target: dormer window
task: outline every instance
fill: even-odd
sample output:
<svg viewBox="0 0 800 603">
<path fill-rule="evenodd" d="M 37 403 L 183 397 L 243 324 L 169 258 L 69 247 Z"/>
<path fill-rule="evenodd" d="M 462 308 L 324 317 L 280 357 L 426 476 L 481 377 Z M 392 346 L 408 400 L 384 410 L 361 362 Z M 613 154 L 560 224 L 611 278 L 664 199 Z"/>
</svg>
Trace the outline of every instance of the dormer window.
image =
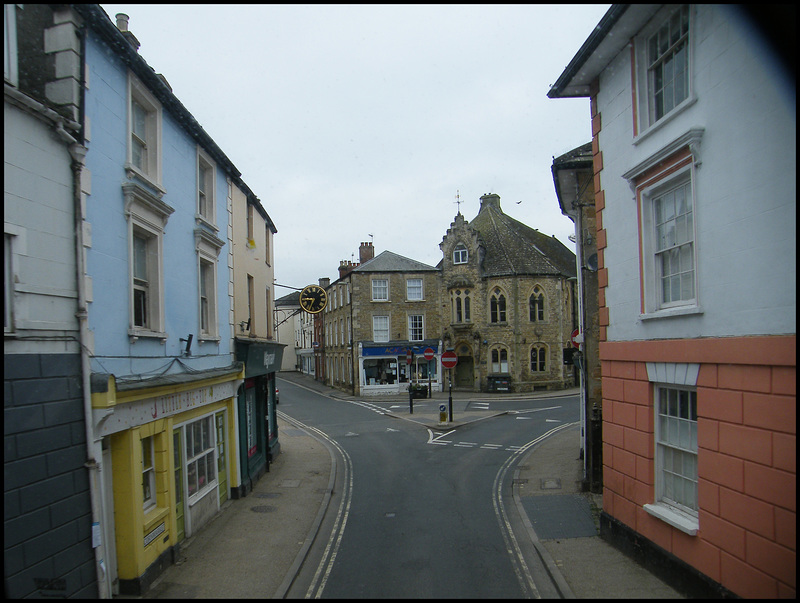
<svg viewBox="0 0 800 603">
<path fill-rule="evenodd" d="M 468 261 L 468 251 L 465 245 L 459 243 L 455 248 L 453 254 L 453 264 L 466 264 Z"/>
</svg>

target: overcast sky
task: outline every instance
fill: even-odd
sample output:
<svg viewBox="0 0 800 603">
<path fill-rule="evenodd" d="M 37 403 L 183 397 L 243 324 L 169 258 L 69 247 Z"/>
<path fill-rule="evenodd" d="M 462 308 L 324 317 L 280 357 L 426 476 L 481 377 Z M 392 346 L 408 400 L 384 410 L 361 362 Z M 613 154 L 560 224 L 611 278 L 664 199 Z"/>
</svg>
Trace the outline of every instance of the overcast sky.
<svg viewBox="0 0 800 603">
<path fill-rule="evenodd" d="M 552 159 L 591 140 L 589 99 L 548 100 L 547 92 L 608 9 L 609 5 L 353 5 L 137 5 L 101 4 L 113 22 L 120 11 L 130 15 L 129 29 L 141 42 L 140 55 L 169 81 L 174 93 L 240 171 L 244 181 L 259 198 L 275 224 L 275 280 L 280 284 L 300 288 L 323 277 L 337 279 L 340 260 L 358 261 L 360 242 L 373 241 L 376 255 L 386 250 L 435 266 L 442 258 L 439 245 L 457 212 L 456 194 L 466 220 L 476 217 L 483 193 L 497 193 L 504 213 L 559 240 L 572 249 L 573 223 L 560 213 L 551 174 Z M 274 294 L 279 298 L 292 291 L 278 286 Z"/>
</svg>

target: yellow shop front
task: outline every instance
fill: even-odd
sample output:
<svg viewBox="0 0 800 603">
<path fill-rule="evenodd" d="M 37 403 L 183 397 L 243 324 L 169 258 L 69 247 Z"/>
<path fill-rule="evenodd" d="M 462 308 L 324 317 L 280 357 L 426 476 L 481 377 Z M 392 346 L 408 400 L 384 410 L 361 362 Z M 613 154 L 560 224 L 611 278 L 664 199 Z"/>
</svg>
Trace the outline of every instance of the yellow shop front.
<svg viewBox="0 0 800 603">
<path fill-rule="evenodd" d="M 102 379 L 93 379 L 93 400 L 96 434 L 102 437 L 103 459 L 104 521 L 112 592 L 141 596 L 159 574 L 177 558 L 181 542 L 207 523 L 218 511 L 238 483 L 240 473 L 236 453 L 236 393 L 243 380 L 243 370 L 239 364 L 233 369 L 219 370 L 198 374 L 172 376 L 157 383 L 118 385 L 112 375 L 103 386 Z"/>
</svg>

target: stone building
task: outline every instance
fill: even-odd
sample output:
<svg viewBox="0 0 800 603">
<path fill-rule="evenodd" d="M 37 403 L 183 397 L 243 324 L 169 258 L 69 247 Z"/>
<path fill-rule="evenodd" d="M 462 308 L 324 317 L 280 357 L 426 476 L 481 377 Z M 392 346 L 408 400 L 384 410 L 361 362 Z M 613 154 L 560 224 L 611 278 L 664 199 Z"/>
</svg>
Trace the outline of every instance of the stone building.
<svg viewBox="0 0 800 603">
<path fill-rule="evenodd" d="M 339 268 L 340 277 L 327 287 L 328 305 L 323 314 L 324 326 L 326 382 L 356 394 L 370 395 L 407 392 L 410 382 L 428 383 L 429 371 L 432 389 L 437 392 L 441 387 L 438 368 L 441 351 L 440 294 L 439 272 L 437 268 L 387 251 L 375 256 L 372 243 L 362 243 L 359 251 L 360 263 L 342 262 Z M 424 350 L 432 349 L 436 358 L 430 361 L 424 359 Z M 409 350 L 412 355 L 412 363 L 407 362 Z"/>
<path fill-rule="evenodd" d="M 499 195 L 488 194 L 481 197 L 481 206 L 478 214 L 470 223 L 458 212 L 440 245 L 444 256 L 441 263 L 443 342 L 445 349 L 454 349 L 459 359 L 453 374 L 453 387 L 480 391 L 533 391 L 539 389 L 560 389 L 576 384 L 574 365 L 563 364 L 563 350 L 570 345 L 571 334 L 577 323 L 574 283 L 576 272 L 574 254 L 556 239 L 527 226 L 502 212 Z"/>
</svg>

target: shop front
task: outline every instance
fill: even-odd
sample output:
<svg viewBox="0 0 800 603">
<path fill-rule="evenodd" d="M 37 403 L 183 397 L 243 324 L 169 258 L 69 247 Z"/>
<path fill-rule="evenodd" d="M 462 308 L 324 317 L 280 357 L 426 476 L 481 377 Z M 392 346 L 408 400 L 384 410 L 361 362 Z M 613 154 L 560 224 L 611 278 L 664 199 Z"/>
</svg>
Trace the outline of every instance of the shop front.
<svg viewBox="0 0 800 603">
<path fill-rule="evenodd" d="M 252 490 L 255 483 L 269 468 L 269 462 L 280 453 L 276 415 L 276 373 L 280 368 L 285 344 L 269 342 L 255 342 L 236 338 L 236 358 L 245 363 L 245 379 L 237 394 L 239 444 L 239 454 L 241 470 L 240 487 L 233 491 L 234 498 L 242 497 Z"/>
<path fill-rule="evenodd" d="M 358 346 L 359 390 L 362 395 L 373 395 L 407 393 L 410 383 L 427 386 L 430 382 L 431 391 L 441 391 L 440 370 L 441 342 L 437 340 L 426 340 L 419 342 L 390 342 L 386 343 L 360 342 Z M 426 351 L 433 356 L 429 361 L 425 356 Z M 411 354 L 411 363 L 409 364 L 409 350 Z"/>
<path fill-rule="evenodd" d="M 102 438 L 104 470 L 102 484 L 106 505 L 104 521 L 111 546 L 107 561 L 112 583 L 118 579 L 119 594 L 141 595 L 159 574 L 177 558 L 181 541 L 191 536 L 217 513 L 237 483 L 238 460 L 229 452 L 236 449 L 235 408 L 236 393 L 244 375 L 241 364 L 230 368 L 189 375 L 175 375 L 153 381 L 118 384 L 112 375 L 94 375 L 92 396 L 97 435 Z"/>
</svg>

